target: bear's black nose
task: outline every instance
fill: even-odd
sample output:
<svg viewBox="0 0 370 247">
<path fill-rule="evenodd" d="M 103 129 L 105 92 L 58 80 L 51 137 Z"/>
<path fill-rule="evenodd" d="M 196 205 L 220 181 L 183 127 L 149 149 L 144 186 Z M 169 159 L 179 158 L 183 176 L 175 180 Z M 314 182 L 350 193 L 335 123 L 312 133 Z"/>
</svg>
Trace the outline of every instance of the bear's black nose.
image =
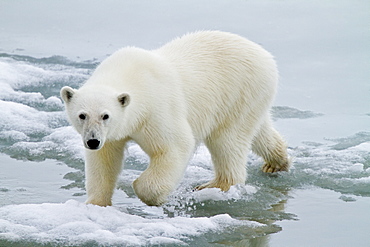
<svg viewBox="0 0 370 247">
<path fill-rule="evenodd" d="M 99 147 L 100 141 L 96 139 L 91 139 L 87 141 L 87 146 L 91 149 L 97 149 Z"/>
</svg>

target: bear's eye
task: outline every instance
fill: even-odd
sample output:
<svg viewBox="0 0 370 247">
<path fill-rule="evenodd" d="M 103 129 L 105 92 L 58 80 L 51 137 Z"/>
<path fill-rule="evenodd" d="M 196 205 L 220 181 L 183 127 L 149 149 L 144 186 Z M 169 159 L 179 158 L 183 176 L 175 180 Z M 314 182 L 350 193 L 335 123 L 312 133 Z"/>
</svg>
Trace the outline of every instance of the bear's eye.
<svg viewBox="0 0 370 247">
<path fill-rule="evenodd" d="M 81 120 L 85 120 L 86 119 L 86 115 L 84 114 L 80 114 L 79 117 Z"/>
<path fill-rule="evenodd" d="M 103 120 L 105 120 L 109 119 L 109 115 L 108 114 L 104 114 L 102 117 Z"/>
</svg>

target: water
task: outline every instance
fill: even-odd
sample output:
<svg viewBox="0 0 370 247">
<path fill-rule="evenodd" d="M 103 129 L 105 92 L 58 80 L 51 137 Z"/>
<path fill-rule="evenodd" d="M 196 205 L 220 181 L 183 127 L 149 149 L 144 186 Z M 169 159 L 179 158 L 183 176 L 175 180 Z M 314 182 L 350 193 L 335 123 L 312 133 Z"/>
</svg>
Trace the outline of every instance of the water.
<svg viewBox="0 0 370 247">
<path fill-rule="evenodd" d="M 107 1 L 104 5 L 98 1 L 70 1 L 36 4 L 36 1 L 0 1 L 0 242 L 0 246 L 130 246 L 134 245 L 171 246 L 185 245 L 194 246 L 370 246 L 368 235 L 370 216 L 368 212 L 370 204 L 370 57 L 369 4 L 361 1 L 338 1 L 331 3 L 296 1 L 239 1 L 228 3 L 222 1 L 189 3 Z M 148 207 L 139 201 L 133 191 L 131 184 L 147 166 L 148 158 L 136 144 L 132 143 L 127 147 L 125 168 L 120 176 L 113 200 L 113 207 L 102 208 L 83 204 L 86 198 L 84 187 L 83 146 L 79 136 L 67 123 L 59 95 L 60 88 L 66 85 L 78 87 L 86 80 L 100 61 L 121 46 L 134 45 L 146 48 L 154 48 L 185 32 L 200 29 L 220 29 L 235 32 L 261 43 L 277 57 L 281 75 L 280 89 L 273 110 L 275 125 L 289 143 L 289 154 L 294 158 L 291 172 L 277 175 L 265 175 L 259 170 L 263 160 L 253 154 L 249 155 L 246 185 L 233 187 L 227 192 L 211 189 L 193 192 L 194 187 L 213 177 L 210 155 L 203 145 L 198 148 L 179 187 L 162 207 Z"/>
</svg>

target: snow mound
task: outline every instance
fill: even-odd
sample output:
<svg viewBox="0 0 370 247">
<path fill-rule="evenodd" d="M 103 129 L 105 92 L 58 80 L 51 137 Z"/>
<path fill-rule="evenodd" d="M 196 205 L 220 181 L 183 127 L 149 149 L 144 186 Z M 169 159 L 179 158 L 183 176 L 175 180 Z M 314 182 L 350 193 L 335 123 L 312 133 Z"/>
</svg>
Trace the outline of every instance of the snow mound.
<svg viewBox="0 0 370 247">
<path fill-rule="evenodd" d="M 94 242 L 105 245 L 130 245 L 128 246 L 155 244 L 187 244 L 183 241 L 192 236 L 198 236 L 206 232 L 213 231 L 213 232 L 222 231 L 225 227 L 247 225 L 253 227 L 261 226 L 261 224 L 254 222 L 236 220 L 225 214 L 218 215 L 211 217 L 190 218 L 184 217 L 180 217 L 156 219 L 149 219 L 123 212 L 114 207 L 102 207 L 91 205 L 86 205 L 74 200 L 70 200 L 62 204 L 52 204 L 50 203 L 36 204 L 11 205 L 0 208 L 0 239 L 5 239 L 15 241 L 28 241 L 44 243 L 51 242 L 61 244 L 84 244 Z"/>
</svg>

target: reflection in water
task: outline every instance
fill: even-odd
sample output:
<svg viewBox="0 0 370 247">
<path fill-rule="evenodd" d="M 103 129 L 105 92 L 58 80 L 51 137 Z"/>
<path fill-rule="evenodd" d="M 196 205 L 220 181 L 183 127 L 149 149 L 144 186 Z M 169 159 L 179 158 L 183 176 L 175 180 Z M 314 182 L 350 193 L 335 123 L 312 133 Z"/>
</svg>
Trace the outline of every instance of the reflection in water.
<svg viewBox="0 0 370 247">
<path fill-rule="evenodd" d="M 235 240 L 230 240 L 230 238 L 227 240 L 221 240 L 213 243 L 215 243 L 227 246 L 240 247 L 266 247 L 270 246 L 270 234 L 279 233 L 282 229 L 277 222 L 276 220 L 266 218 L 264 219 L 255 220 L 261 223 L 266 224 L 266 226 L 263 230 L 261 229 L 256 229 L 255 235 L 253 236 L 250 235 L 250 229 L 245 229 L 244 234 L 242 231 L 238 231 L 238 234 L 233 234 L 240 237 L 238 239 L 235 237 Z M 287 204 L 287 198 L 271 206 L 271 208 L 267 211 L 282 213 L 284 213 L 286 202 Z M 289 191 L 285 191 L 284 194 L 288 195 Z M 243 217 L 238 219 L 243 220 Z"/>
</svg>

